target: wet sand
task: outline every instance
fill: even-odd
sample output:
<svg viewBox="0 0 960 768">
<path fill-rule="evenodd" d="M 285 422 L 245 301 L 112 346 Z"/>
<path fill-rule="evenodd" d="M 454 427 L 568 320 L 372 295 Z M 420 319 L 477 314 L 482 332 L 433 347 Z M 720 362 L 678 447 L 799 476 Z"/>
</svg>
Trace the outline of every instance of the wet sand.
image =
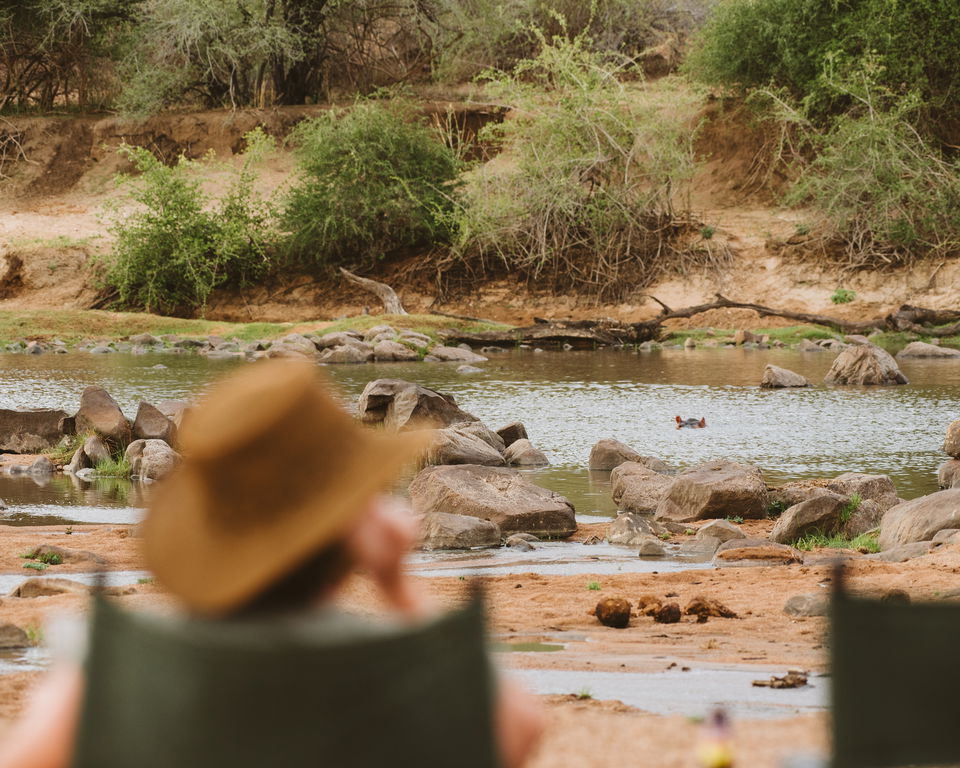
<svg viewBox="0 0 960 768">
<path fill-rule="evenodd" d="M 829 593 L 834 552 L 808 553 L 806 565 L 713 568 L 710 564 L 676 572 L 550 575 L 518 572 L 484 578 L 491 636 L 500 643 L 539 641 L 564 646 L 558 652 L 496 653 L 497 663 L 506 669 L 638 674 L 671 672 L 682 687 L 694 678 L 684 674 L 683 667 L 704 671 L 729 664 L 768 675 L 771 670 L 806 669 L 815 675 L 825 671 L 824 618 L 793 618 L 782 612 L 786 599 L 798 593 Z M 577 698 L 574 690 L 541 696 L 546 706 L 548 730 L 533 767 L 641 765 L 684 766 L 696 764 L 694 751 L 699 725 L 686 715 L 657 715 L 614 701 Z M 27 527 L 0 526 L 0 578 L 38 576 L 22 567 L 21 553 L 44 542 L 94 553 L 108 561 L 112 571 L 141 571 L 144 567 L 133 526 L 75 526 L 68 537 L 61 526 Z M 960 584 L 960 544 L 947 544 L 932 554 L 901 564 L 878 563 L 847 552 L 850 588 L 880 594 L 890 589 L 904 589 L 914 601 L 935 599 Z M 735 719 L 735 746 L 738 762 L 777 767 L 787 756 L 826 752 L 827 716 L 820 712 L 783 717 Z M 633 603 L 645 593 L 667 598 L 683 606 L 697 595 L 719 600 L 740 615 L 735 619 L 712 618 L 701 624 L 691 615 L 672 625 L 634 614 L 627 629 L 603 628 L 592 613 L 600 598 L 623 596 Z M 42 626 L 47 614 L 84 610 L 88 599 L 80 593 L 28 599 L 0 598 L 0 619 L 28 629 Z M 19 672 L 0 676 L 0 736 L 23 705 L 27 693 L 43 673 Z M 357 574 L 345 586 L 339 599 L 350 609 L 374 614 L 382 610 L 371 582 Z M 157 608 L 170 604 L 158 584 L 132 582 L 117 599 L 131 608 Z M 458 577 L 417 576 L 424 589 L 444 606 L 461 600 L 468 585 Z M 49 567 L 42 576 L 90 572 L 88 561 Z M 577 540 L 603 534 L 604 524 L 582 525 Z M 747 534 L 763 534 L 773 523 L 762 521 L 745 523 Z M 733 701 L 745 694 L 732 689 L 724 694 Z M 589 545 L 575 542 L 569 546 L 589 551 Z M 601 589 L 587 588 L 594 581 Z"/>
</svg>

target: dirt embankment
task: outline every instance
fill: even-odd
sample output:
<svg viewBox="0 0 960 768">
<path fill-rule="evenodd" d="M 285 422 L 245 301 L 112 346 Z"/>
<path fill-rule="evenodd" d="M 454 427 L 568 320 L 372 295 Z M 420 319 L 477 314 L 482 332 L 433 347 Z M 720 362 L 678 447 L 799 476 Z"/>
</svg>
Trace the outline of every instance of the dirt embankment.
<svg viewBox="0 0 960 768">
<path fill-rule="evenodd" d="M 904 302 L 939 308 L 953 305 L 960 286 L 960 259 L 918 264 L 915 268 L 875 272 L 848 272 L 804 254 L 804 243 L 817 221 L 810 210 L 778 208 L 775 201 L 788 178 L 780 167 L 767 163 L 769 144 L 777 139 L 752 121 L 748 111 L 709 99 L 699 116 L 705 118 L 696 138 L 701 167 L 691 187 L 690 203 L 715 242 L 729 246 L 735 257 L 727 267 L 670 277 L 618 304 L 601 304 L 587 295 L 543 295 L 507 276 L 440 301 L 438 287 L 427 274 L 414 277 L 417 255 L 380 265 L 378 277 L 395 285 L 410 311 L 438 310 L 524 325 L 537 316 L 585 318 L 612 317 L 622 321 L 646 320 L 660 309 L 646 294 L 650 293 L 673 307 L 705 303 L 718 291 L 736 299 L 785 308 L 863 319 L 880 316 Z M 297 122 L 324 109 L 321 105 L 274 109 L 165 114 L 141 122 L 112 117 L 36 117 L 0 122 L 0 139 L 5 148 L 0 171 L 0 309 L 88 308 L 96 301 L 96 257 L 110 248 L 108 204 L 123 213 L 127 204 L 111 183 L 114 176 L 131 168 L 115 150 L 122 142 L 148 147 L 164 159 L 217 157 L 204 166 L 204 188 L 213 194 L 223 189 L 229 177 L 227 167 L 244 147 L 243 134 L 259 125 L 275 136 L 285 137 Z M 242 321 L 297 321 L 332 318 L 378 310 L 371 296 L 340 281 L 292 275 L 277 281 L 215 295 L 206 314 L 212 319 Z M 427 102 L 423 109 L 441 122 L 450 113 L 461 132 L 471 138 L 486 121 L 500 118 L 499 109 L 488 104 Z M 288 183 L 294 166 L 288 152 L 280 151 L 264 165 L 257 186 L 273 192 Z M 690 327 L 772 325 L 751 312 L 734 310 L 696 317 L 682 324 Z M 829 298 L 839 286 L 857 291 L 856 301 L 839 308 Z"/>
</svg>

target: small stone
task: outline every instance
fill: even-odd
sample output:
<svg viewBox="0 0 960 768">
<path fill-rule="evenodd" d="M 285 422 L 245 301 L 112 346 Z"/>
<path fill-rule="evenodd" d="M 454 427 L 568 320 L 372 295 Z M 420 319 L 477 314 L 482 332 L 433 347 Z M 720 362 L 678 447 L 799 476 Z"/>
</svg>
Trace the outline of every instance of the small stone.
<svg viewBox="0 0 960 768">
<path fill-rule="evenodd" d="M 683 612 L 687 615 L 696 615 L 700 623 L 705 622 L 709 617 L 726 618 L 738 618 L 737 614 L 722 603 L 720 601 L 702 596 L 696 596 L 688 603 Z"/>
<path fill-rule="evenodd" d="M 667 555 L 666 550 L 663 544 L 657 537 L 648 535 L 643 537 L 640 542 L 638 554 L 641 557 L 663 557 Z"/>
<path fill-rule="evenodd" d="M 482 369 L 469 365 L 464 364 L 457 367 L 456 372 L 462 374 L 470 374 L 479 373 L 483 372 Z"/>
<path fill-rule="evenodd" d="M 799 594 L 791 596 L 785 603 L 783 610 L 787 615 L 799 617 L 810 617 L 827 616 L 829 604 L 828 598 L 823 595 L 813 593 L 811 594 Z"/>
<path fill-rule="evenodd" d="M 28 647 L 31 643 L 27 634 L 23 629 L 9 622 L 0 623 L 0 649 L 8 649 Z"/>
<path fill-rule="evenodd" d="M 520 534 L 515 534 L 508 537 L 504 543 L 504 546 L 522 551 L 530 551 L 536 549 L 534 545 Z"/>
<path fill-rule="evenodd" d="M 621 597 L 606 598 L 597 603 L 594 613 L 598 620 L 605 626 L 621 629 L 626 628 L 629 624 L 632 607 L 630 602 Z"/>
</svg>

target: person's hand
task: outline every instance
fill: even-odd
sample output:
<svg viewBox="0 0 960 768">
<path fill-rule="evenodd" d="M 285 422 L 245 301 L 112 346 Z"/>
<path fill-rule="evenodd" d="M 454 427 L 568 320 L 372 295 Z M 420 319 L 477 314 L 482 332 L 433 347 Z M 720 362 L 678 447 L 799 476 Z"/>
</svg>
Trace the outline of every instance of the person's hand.
<svg viewBox="0 0 960 768">
<path fill-rule="evenodd" d="M 380 587 L 392 608 L 405 617 L 413 619 L 422 617 L 428 610 L 427 599 L 403 570 L 403 559 L 417 539 L 417 522 L 406 504 L 387 496 L 379 496 L 372 501 L 368 510 L 361 518 L 345 539 L 345 544 L 357 567 L 367 572 Z"/>
</svg>

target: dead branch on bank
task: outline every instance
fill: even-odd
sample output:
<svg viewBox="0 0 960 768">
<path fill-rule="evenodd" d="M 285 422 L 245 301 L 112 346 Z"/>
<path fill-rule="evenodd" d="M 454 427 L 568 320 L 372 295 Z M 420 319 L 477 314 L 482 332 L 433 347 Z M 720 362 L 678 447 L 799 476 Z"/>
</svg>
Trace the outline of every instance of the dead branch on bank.
<svg viewBox="0 0 960 768">
<path fill-rule="evenodd" d="M 340 271 L 347 280 L 357 285 L 363 289 L 376 295 L 383 303 L 386 314 L 403 315 L 408 314 L 404 308 L 396 292 L 387 284 L 359 276 L 341 267 Z"/>
<path fill-rule="evenodd" d="M 863 333 L 878 329 L 897 331 L 911 331 L 922 335 L 942 337 L 960 333 L 960 311 L 948 310 L 935 310 L 905 305 L 885 317 L 867 321 L 848 321 L 825 315 L 778 309 L 748 302 L 737 302 L 718 294 L 714 302 L 674 310 L 654 296 L 648 296 L 662 307 L 660 314 L 650 320 L 635 323 L 623 324 L 610 320 L 590 321 L 548 320 L 537 318 L 535 325 L 504 331 L 453 334 L 446 336 L 448 341 L 498 345 L 511 345 L 519 343 L 566 344 L 576 347 L 585 347 L 603 344 L 642 343 L 660 338 L 665 320 L 687 318 L 715 309 L 750 309 L 762 316 L 779 317 L 827 327 L 846 334 Z M 954 321 L 953 325 L 937 327 Z"/>
</svg>

